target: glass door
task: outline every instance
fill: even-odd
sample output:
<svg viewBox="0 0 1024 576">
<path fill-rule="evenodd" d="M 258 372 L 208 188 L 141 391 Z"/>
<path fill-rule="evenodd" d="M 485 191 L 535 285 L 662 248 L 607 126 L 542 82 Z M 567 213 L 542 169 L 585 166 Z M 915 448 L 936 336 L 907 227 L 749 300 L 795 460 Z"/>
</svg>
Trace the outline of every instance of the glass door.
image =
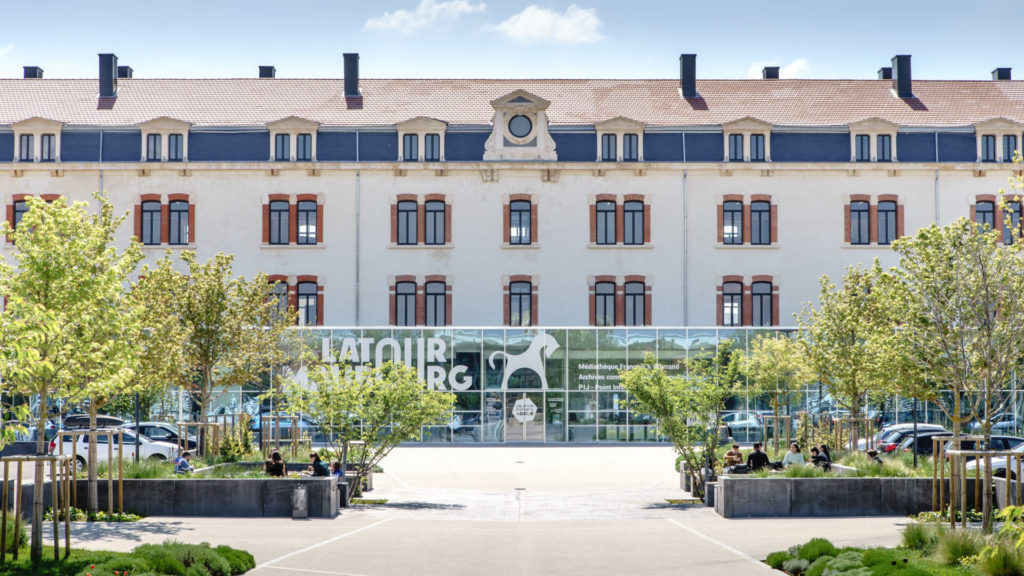
<svg viewBox="0 0 1024 576">
<path fill-rule="evenodd" d="M 506 442 L 536 442 L 543 443 L 545 439 L 544 393 L 513 393 L 506 393 L 506 416 L 505 420 Z"/>
</svg>

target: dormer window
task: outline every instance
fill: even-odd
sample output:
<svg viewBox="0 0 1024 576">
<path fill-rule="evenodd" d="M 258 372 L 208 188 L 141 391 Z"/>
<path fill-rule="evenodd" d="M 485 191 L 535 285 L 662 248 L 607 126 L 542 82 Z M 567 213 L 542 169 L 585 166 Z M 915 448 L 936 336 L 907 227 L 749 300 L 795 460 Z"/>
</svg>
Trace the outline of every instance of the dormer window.
<svg viewBox="0 0 1024 576">
<path fill-rule="evenodd" d="M 399 160 L 405 162 L 437 162 L 444 161 L 444 149 L 443 136 L 446 130 L 447 126 L 444 122 L 426 117 L 417 117 L 397 124 L 400 145 Z"/>
<path fill-rule="evenodd" d="M 990 163 L 1012 162 L 1017 149 L 1017 136 L 1021 133 L 1024 126 L 1016 122 L 1002 118 L 993 118 L 974 125 L 977 143 L 978 161 Z"/>
<path fill-rule="evenodd" d="M 645 129 L 645 124 L 625 117 L 617 117 L 595 124 L 595 129 L 598 133 L 599 151 L 599 159 L 603 162 L 636 162 L 642 160 L 642 148 L 640 136 Z"/>
<path fill-rule="evenodd" d="M 553 161 L 558 159 L 555 143 L 548 130 L 548 120 L 546 111 L 551 102 L 525 90 L 519 89 L 489 102 L 494 110 L 492 120 L 492 130 L 484 145 L 483 159 L 487 161 L 502 160 L 527 161 L 534 160 Z"/>
<path fill-rule="evenodd" d="M 22 134 L 19 138 L 19 153 L 18 157 L 21 162 L 34 162 L 34 134 Z"/>
<path fill-rule="evenodd" d="M 38 117 L 34 117 L 12 124 L 15 138 L 15 157 L 20 162 L 57 162 L 60 158 L 60 136 L 63 126 L 60 122 Z"/>
<path fill-rule="evenodd" d="M 281 119 L 266 124 L 271 133 L 271 143 L 270 160 L 277 162 L 307 162 L 316 161 L 317 133 L 320 124 L 294 115 Z"/>
<path fill-rule="evenodd" d="M 858 162 L 890 162 L 894 160 L 892 143 L 897 133 L 897 125 L 885 120 L 873 117 L 857 121 L 849 124 L 851 143 L 851 161 Z"/>
<path fill-rule="evenodd" d="M 181 162 L 187 159 L 187 141 L 184 135 L 189 131 L 190 123 L 164 116 L 139 124 L 142 134 L 142 159 L 147 162 Z"/>
<path fill-rule="evenodd" d="M 746 117 L 722 124 L 725 146 L 724 157 L 730 162 L 765 162 L 770 161 L 770 141 L 767 137 L 772 128 L 771 124 L 752 117 Z"/>
</svg>

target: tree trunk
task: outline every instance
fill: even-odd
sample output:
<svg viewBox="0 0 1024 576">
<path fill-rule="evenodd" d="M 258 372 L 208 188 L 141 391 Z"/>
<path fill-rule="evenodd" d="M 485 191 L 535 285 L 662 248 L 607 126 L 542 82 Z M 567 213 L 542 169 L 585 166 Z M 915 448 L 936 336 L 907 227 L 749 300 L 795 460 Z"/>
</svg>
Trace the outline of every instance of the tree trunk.
<svg viewBox="0 0 1024 576">
<path fill-rule="evenodd" d="M 35 462 L 30 548 L 30 557 L 33 563 L 38 563 L 42 557 L 43 537 L 42 533 L 43 523 L 43 508 L 44 502 L 42 486 L 45 480 L 44 462 L 39 460 Z M 45 434 L 48 410 L 48 396 L 45 388 L 40 395 L 39 413 L 37 423 L 37 455 L 45 456 L 47 452 Z M 21 514 L 21 510 L 17 510 L 16 514 Z"/>
<path fill-rule="evenodd" d="M 94 436 L 89 438 L 88 447 L 87 464 L 88 470 L 87 479 L 87 510 L 89 517 L 98 513 L 98 483 L 97 479 L 98 473 L 97 455 L 98 457 L 97 437 Z M 94 432 L 97 430 L 97 411 L 90 402 L 89 415 L 89 431 Z M 108 475 L 112 467 L 112 463 L 108 461 Z M 109 437 L 107 441 L 112 441 Z"/>
</svg>

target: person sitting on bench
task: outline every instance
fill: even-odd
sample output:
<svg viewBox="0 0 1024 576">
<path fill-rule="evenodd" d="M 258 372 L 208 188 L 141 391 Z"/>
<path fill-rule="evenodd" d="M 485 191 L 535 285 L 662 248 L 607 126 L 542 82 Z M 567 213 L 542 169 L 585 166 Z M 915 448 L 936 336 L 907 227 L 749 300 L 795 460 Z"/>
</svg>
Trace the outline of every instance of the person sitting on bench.
<svg viewBox="0 0 1024 576">
<path fill-rule="evenodd" d="M 747 459 L 747 465 L 750 471 L 754 472 L 771 465 L 770 459 L 766 453 L 761 450 L 762 444 L 759 442 L 753 444 L 753 450 L 749 455 Z"/>
</svg>

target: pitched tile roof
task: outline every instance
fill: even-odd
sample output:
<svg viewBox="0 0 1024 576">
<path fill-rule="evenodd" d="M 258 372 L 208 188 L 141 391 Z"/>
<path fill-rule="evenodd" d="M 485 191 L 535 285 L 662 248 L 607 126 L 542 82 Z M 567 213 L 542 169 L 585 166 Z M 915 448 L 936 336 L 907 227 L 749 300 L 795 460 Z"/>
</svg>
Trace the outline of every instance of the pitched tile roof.
<svg viewBox="0 0 1024 576">
<path fill-rule="evenodd" d="M 343 79 L 118 79 L 119 92 L 115 101 L 99 103 L 97 79 L 0 79 L 0 126 L 37 116 L 75 125 L 123 126 L 136 124 L 165 115 L 201 126 L 252 126 L 294 115 L 332 126 L 390 125 L 418 116 L 437 118 L 451 124 L 490 124 L 493 112 L 488 102 L 520 88 L 551 101 L 547 116 L 554 125 L 591 124 L 621 115 L 653 125 L 716 125 L 750 115 L 776 125 L 813 126 L 838 126 L 874 116 L 905 126 L 962 126 L 999 116 L 1024 124 L 1024 81 L 914 81 L 915 99 L 901 100 L 893 94 L 889 80 L 697 80 L 698 100 L 681 99 L 678 80 L 544 79 L 362 79 L 360 87 L 364 97 L 360 106 L 344 98 Z"/>
</svg>

